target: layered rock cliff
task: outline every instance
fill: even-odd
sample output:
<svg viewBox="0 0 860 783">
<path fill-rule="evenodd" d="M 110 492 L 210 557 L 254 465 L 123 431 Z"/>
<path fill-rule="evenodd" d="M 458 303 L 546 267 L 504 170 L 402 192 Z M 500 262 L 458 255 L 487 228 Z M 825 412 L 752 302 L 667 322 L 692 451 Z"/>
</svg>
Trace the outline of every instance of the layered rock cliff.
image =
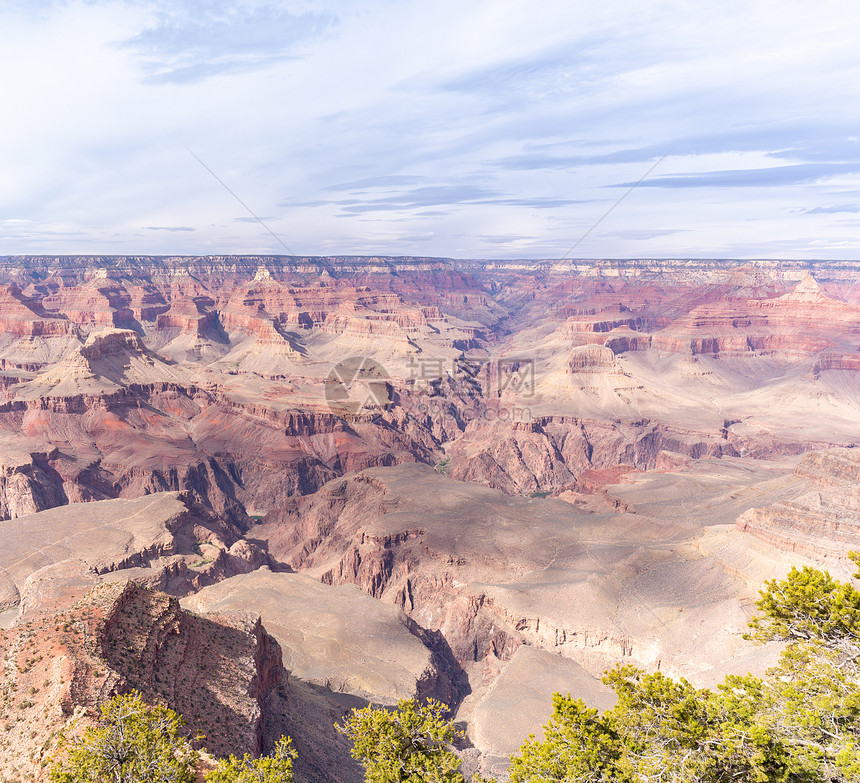
<svg viewBox="0 0 860 783">
<path fill-rule="evenodd" d="M 218 623 L 182 612 L 174 598 L 125 582 L 99 586 L 67 610 L 0 632 L 0 645 L 3 651 L 2 710 L 8 723 L 0 756 L 0 771 L 6 778 L 47 779 L 44 764 L 56 750 L 58 732 L 82 720 L 86 722 L 95 718 L 99 704 L 112 695 L 138 688 L 148 700 L 166 704 L 186 716 L 189 735 L 206 734 L 206 747 L 219 754 L 232 751 L 256 753 L 268 746 L 289 707 L 288 682 L 278 645 L 264 631 L 258 617 L 223 619 Z"/>
<path fill-rule="evenodd" d="M 821 559 L 844 560 L 846 553 L 853 550 L 860 551 L 860 449 L 835 449 L 830 451 L 812 453 L 805 456 L 794 470 L 797 481 L 789 497 L 766 507 L 752 509 L 739 516 L 736 524 L 738 529 L 785 550 Z"/>
</svg>

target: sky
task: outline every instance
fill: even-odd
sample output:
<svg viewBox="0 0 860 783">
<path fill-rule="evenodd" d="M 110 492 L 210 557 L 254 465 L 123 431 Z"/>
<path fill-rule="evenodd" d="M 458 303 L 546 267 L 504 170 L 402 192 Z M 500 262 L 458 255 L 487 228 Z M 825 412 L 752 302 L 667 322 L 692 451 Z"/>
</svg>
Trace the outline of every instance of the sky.
<svg viewBox="0 0 860 783">
<path fill-rule="evenodd" d="M 332 0 L 163 2 L 0 0 L 0 254 L 196 254 L 408 255 L 468 258 L 860 258 L 860 6 L 856 2 L 595 0 Z"/>
</svg>

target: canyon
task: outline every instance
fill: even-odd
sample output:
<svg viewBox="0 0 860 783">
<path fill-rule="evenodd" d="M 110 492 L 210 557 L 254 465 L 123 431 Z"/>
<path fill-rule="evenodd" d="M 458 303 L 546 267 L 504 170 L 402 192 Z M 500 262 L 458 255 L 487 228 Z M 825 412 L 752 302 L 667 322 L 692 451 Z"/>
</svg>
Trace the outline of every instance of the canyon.
<svg viewBox="0 0 860 783">
<path fill-rule="evenodd" d="M 297 742 L 299 780 L 351 782 L 363 779 L 333 723 L 352 707 L 428 696 L 446 701 L 468 736 L 460 749 L 465 770 L 504 775 L 506 757 L 549 717 L 553 691 L 570 692 L 601 708 L 611 703 L 600 672 L 622 661 L 712 686 L 728 673 L 764 672 L 779 651 L 742 638 L 762 582 L 801 564 L 823 566 L 842 579 L 854 572 L 846 552 L 860 547 L 860 262 L 699 260 L 487 261 L 425 258 L 240 256 L 176 257 L 0 257 L 0 624 L 5 667 L 4 708 L 21 716 L 5 739 L 10 763 L 2 772 L 40 781 L 58 731 L 112 693 L 134 688 L 183 712 L 213 754 L 263 752 L 285 731 Z"/>
</svg>

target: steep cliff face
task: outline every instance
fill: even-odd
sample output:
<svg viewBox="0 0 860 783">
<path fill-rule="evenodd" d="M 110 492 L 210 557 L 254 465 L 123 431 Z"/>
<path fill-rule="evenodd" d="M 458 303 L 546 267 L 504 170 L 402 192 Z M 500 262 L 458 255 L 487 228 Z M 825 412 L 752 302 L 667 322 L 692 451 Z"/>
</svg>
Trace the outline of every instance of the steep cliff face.
<svg viewBox="0 0 860 783">
<path fill-rule="evenodd" d="M 38 300 L 25 296 L 17 284 L 0 285 L 0 333 L 29 338 L 66 336 L 79 334 L 77 328 L 65 317 L 47 312 L 40 304 Z"/>
<path fill-rule="evenodd" d="M 175 598 L 129 584 L 109 589 L 120 592 L 97 631 L 102 654 L 108 666 L 121 675 L 128 686 L 145 691 L 184 715 L 187 721 L 205 735 L 207 749 L 220 757 L 237 747 L 256 754 L 274 740 L 264 736 L 264 709 L 282 712 L 287 709 L 287 676 L 282 664 L 280 647 L 265 631 L 258 615 L 220 619 L 220 623 L 183 612 Z"/>
<path fill-rule="evenodd" d="M 186 716 L 189 734 L 205 733 L 207 748 L 219 755 L 229 752 L 259 752 L 275 740 L 272 733 L 289 710 L 288 682 L 277 643 L 268 636 L 257 617 L 223 619 L 218 623 L 182 612 L 174 598 L 125 582 L 95 588 L 71 608 L 0 633 L 0 643 L 4 654 L 2 711 L 10 722 L 4 738 L 5 752 L 0 755 L 0 770 L 8 780 L 17 775 L 41 781 L 47 778 L 43 764 L 56 749 L 57 733 L 76 719 L 91 720 L 100 704 L 112 695 L 136 688 L 149 700 L 166 704 Z"/>
<path fill-rule="evenodd" d="M 107 393 L 33 397 L 0 405 L 0 424 L 9 434 L 10 450 L 0 471 L 0 518 L 11 518 L 65 503 L 117 497 L 134 497 L 159 491 L 186 491 L 217 513 L 243 525 L 246 510 L 265 509 L 293 494 L 311 492 L 336 475 L 355 469 L 421 457 L 431 460 L 436 448 L 434 439 L 419 426 L 407 428 L 381 427 L 371 419 L 346 423 L 326 411 L 291 409 L 258 401 L 242 402 L 199 387 L 169 383 L 133 384 Z M 61 446 L 41 455 L 25 451 L 27 446 L 47 442 Z"/>
<path fill-rule="evenodd" d="M 816 558 L 843 560 L 847 551 L 860 550 L 860 449 L 835 449 L 824 452 L 815 452 L 805 456 L 795 470 L 795 474 L 801 481 L 790 497 L 763 508 L 752 509 L 738 517 L 736 524 L 738 529 L 785 550 Z"/>
<path fill-rule="evenodd" d="M 693 355 L 702 354 L 740 355 L 752 352 L 777 354 L 789 358 L 813 355 L 825 349 L 856 340 L 860 333 L 860 307 L 827 296 L 813 277 L 807 274 L 793 290 L 779 297 L 756 300 L 719 302 L 701 305 L 654 336 L 652 344 L 659 349 L 670 351 L 689 350 Z"/>
<path fill-rule="evenodd" d="M 67 503 L 68 499 L 61 477 L 50 463 L 58 457 L 56 450 L 49 453 L 22 453 L 13 445 L 0 459 L 0 519 L 12 519 Z"/>
<path fill-rule="evenodd" d="M 643 470 L 654 469 L 660 451 L 671 451 L 697 459 L 704 457 L 738 456 L 727 432 L 709 434 L 672 428 L 647 420 L 629 423 L 603 421 L 560 416 L 546 416 L 522 422 L 472 421 L 461 436 L 449 449 L 450 467 L 448 475 L 459 480 L 483 484 L 513 494 L 560 491 L 574 484 L 581 474 L 590 469 L 623 466 Z"/>
</svg>

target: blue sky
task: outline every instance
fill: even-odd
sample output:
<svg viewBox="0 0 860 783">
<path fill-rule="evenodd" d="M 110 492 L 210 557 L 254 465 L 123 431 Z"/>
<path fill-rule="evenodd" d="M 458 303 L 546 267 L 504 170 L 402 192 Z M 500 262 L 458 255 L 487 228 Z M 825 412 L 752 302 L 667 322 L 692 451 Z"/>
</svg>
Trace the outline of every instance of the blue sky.
<svg viewBox="0 0 860 783">
<path fill-rule="evenodd" d="M 0 5 L 0 155 L 0 255 L 28 253 L 179 254 L 273 253 L 425 255 L 476 258 L 559 258 L 576 245 L 573 257 L 860 258 L 860 7 L 851 2 L 801 2 L 517 1 L 301 0 L 294 2 L 65 2 L 9 0 Z M 281 241 L 248 214 L 238 196 Z M 624 200 L 582 239 L 622 196 Z"/>
</svg>

